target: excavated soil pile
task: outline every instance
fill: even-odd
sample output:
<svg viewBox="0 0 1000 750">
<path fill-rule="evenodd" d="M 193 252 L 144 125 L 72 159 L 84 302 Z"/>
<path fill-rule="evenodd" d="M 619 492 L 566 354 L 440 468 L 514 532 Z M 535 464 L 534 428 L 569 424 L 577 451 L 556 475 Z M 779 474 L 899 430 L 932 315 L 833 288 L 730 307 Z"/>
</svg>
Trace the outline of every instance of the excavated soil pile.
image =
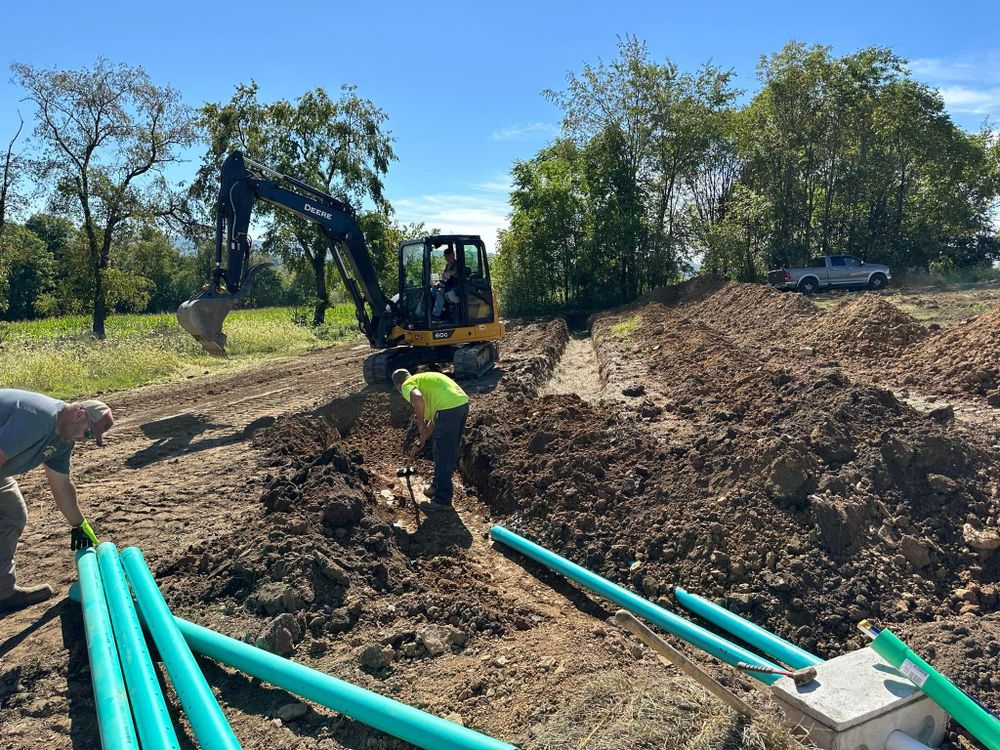
<svg viewBox="0 0 1000 750">
<path fill-rule="evenodd" d="M 657 303 L 669 307 L 675 307 L 699 302 L 713 294 L 728 283 L 723 280 L 706 276 L 696 276 L 681 283 L 656 288 L 639 297 L 627 307 L 632 308 L 643 307 L 651 303 Z"/>
<path fill-rule="evenodd" d="M 928 621 L 938 616 L 990 612 L 1000 607 L 1000 555 L 971 548 L 963 527 L 994 529 L 1000 516 L 1000 494 L 995 481 L 996 459 L 967 436 L 922 417 L 882 389 L 854 384 L 836 369 L 798 377 L 761 364 L 717 334 L 656 304 L 599 320 L 594 330 L 599 357 L 609 384 L 633 378 L 648 392 L 667 395 L 671 419 L 688 420 L 691 438 L 657 440 L 637 415 L 596 409 L 571 396 L 549 397 L 474 421 L 461 467 L 467 480 L 480 488 L 483 499 L 525 534 L 612 579 L 655 597 L 665 595 L 674 583 L 723 601 L 732 609 L 827 657 L 862 644 L 854 624 L 866 616 L 893 622 Z M 639 314 L 645 322 L 642 339 L 625 336 L 614 326 Z"/>
<path fill-rule="evenodd" d="M 501 359 L 492 378 L 488 376 L 484 380 L 487 385 L 478 392 L 490 392 L 494 389 L 507 396 L 531 397 L 536 395 L 538 388 L 549 378 L 569 339 L 569 333 L 565 320 L 559 319 L 535 323 L 525 322 L 511 324 L 501 346 Z"/>
<path fill-rule="evenodd" d="M 701 322 L 732 337 L 740 343 L 752 342 L 770 345 L 787 344 L 791 328 L 798 325 L 811 323 L 819 314 L 818 309 L 806 298 L 799 294 L 782 293 L 766 285 L 729 282 L 696 304 L 691 305 L 685 312 Z"/>
<path fill-rule="evenodd" d="M 1000 336 L 1000 306 L 994 306 L 991 310 L 968 321 L 944 330 L 927 339 L 910 353 L 901 374 L 905 383 L 929 387 L 939 392 L 956 395 L 963 394 L 985 395 L 991 406 L 1000 407 L 1000 348 L 997 343 Z"/>
<path fill-rule="evenodd" d="M 270 441 L 274 444 L 264 463 L 276 471 L 264 478 L 260 499 L 262 516 L 249 518 L 244 530 L 193 548 L 157 576 L 175 607 L 224 603 L 227 628 L 242 621 L 246 640 L 285 656 L 302 644 L 312 653 L 347 635 L 372 637 L 359 656 L 361 666 L 376 672 L 396 660 L 425 658 L 461 648 L 474 639 L 532 626 L 527 613 L 511 605 L 478 573 L 462 565 L 463 549 L 447 539 L 416 538 L 393 521 L 393 509 L 403 505 L 413 514 L 409 499 L 376 489 L 386 484 L 368 464 L 373 456 L 400 457 L 409 417 L 388 392 L 370 391 L 325 407 L 326 417 L 284 419 L 258 437 L 258 443 Z"/>
<path fill-rule="evenodd" d="M 790 378 L 787 374 L 766 369 L 763 360 L 733 345 L 732 341 L 687 314 L 687 309 L 673 310 L 651 303 L 643 308 L 595 317 L 592 323 L 593 338 L 601 378 L 610 392 L 622 394 L 632 399 L 639 414 L 653 420 L 665 412 L 687 420 L 697 413 L 720 424 L 752 409 L 766 409 L 772 380 Z"/>
<path fill-rule="evenodd" d="M 1000 677 L 995 666 L 1000 663 L 1000 614 L 994 613 L 978 617 L 966 617 L 946 618 L 937 622 L 920 624 L 902 629 L 899 634 L 914 651 L 954 682 L 993 710 L 1000 710 Z"/>
<path fill-rule="evenodd" d="M 812 345 L 818 353 L 875 360 L 898 356 L 903 350 L 913 346 L 927 337 L 928 331 L 913 318 L 879 296 L 872 294 L 866 294 L 844 301 L 815 319 L 799 326 L 796 335 L 798 339 Z"/>
</svg>

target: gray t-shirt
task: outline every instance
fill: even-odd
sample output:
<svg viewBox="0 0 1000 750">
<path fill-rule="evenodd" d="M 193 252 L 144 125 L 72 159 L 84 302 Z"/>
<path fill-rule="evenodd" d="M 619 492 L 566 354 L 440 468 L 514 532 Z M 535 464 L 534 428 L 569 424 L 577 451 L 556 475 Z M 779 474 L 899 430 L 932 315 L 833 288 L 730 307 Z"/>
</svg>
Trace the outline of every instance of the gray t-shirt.
<svg viewBox="0 0 1000 750">
<path fill-rule="evenodd" d="M 57 472 L 68 475 L 70 471 L 70 457 L 75 443 L 61 440 L 55 432 L 56 420 L 66 403 L 37 393 L 12 389 L 0 389 L 0 449 L 7 455 L 7 461 L 0 466 L 0 478 L 21 474 L 43 464 Z"/>
</svg>

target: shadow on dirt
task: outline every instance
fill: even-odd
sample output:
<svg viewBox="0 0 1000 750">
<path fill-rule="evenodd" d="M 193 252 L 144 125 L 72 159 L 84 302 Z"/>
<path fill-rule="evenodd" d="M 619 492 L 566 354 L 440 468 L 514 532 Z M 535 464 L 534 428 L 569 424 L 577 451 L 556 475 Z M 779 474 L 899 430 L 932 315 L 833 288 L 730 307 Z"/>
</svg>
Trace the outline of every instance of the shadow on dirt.
<svg viewBox="0 0 1000 750">
<path fill-rule="evenodd" d="M 429 516 L 421 514 L 419 527 L 412 533 L 398 533 L 397 537 L 402 551 L 410 558 L 434 557 L 443 554 L 456 547 L 465 550 L 471 549 L 473 539 L 472 534 L 454 509 L 444 511 L 438 511 Z"/>
<path fill-rule="evenodd" d="M 493 550 L 524 569 L 529 574 L 545 586 L 564 597 L 580 612 L 604 622 L 613 615 L 616 608 L 589 595 L 562 576 L 554 573 L 544 566 L 500 544 L 494 543 Z"/>
<path fill-rule="evenodd" d="M 194 438 L 207 432 L 224 429 L 231 426 L 224 424 L 213 424 L 203 414 L 187 413 L 143 424 L 140 428 L 146 437 L 156 441 L 151 445 L 142 449 L 126 459 L 125 465 L 132 469 L 138 469 L 166 459 L 241 442 L 248 440 L 259 430 L 269 426 L 275 422 L 275 417 L 263 416 L 248 424 L 241 430 L 218 437 L 193 442 Z"/>
<path fill-rule="evenodd" d="M 61 615 L 68 600 L 64 599 L 51 605 L 41 616 L 18 633 L 9 637 L 0 644 L 0 659 L 1 659 L 46 624 Z"/>
</svg>

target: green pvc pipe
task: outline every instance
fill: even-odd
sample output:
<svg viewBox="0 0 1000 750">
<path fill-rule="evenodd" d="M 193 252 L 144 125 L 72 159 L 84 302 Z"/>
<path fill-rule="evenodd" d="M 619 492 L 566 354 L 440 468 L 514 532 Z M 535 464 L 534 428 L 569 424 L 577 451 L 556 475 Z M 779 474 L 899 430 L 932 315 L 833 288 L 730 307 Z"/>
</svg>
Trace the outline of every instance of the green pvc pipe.
<svg viewBox="0 0 1000 750">
<path fill-rule="evenodd" d="M 158 650 L 164 665 L 198 742 L 202 747 L 223 750 L 235 750 L 241 747 L 174 620 L 139 549 L 130 546 L 121 553 L 120 558 L 129 582 L 135 594 L 138 608 Z"/>
<path fill-rule="evenodd" d="M 675 614 L 656 605 L 628 590 L 500 526 L 492 526 L 490 533 L 493 539 L 544 565 L 694 646 L 733 666 L 740 662 L 776 669 L 781 667 Z M 780 675 L 746 672 L 750 676 L 766 684 L 771 684 L 779 679 Z"/>
<path fill-rule="evenodd" d="M 112 542 L 103 542 L 97 549 L 97 556 L 117 648 L 134 714 L 138 735 L 143 747 L 170 750 L 179 750 L 179 744 L 142 630 L 116 547 Z"/>
<path fill-rule="evenodd" d="M 901 640 L 887 629 L 882 629 L 872 642 L 872 648 L 885 660 L 936 702 L 973 736 L 990 750 L 1000 750 L 1000 722 L 992 716 L 961 690 L 922 659 Z"/>
<path fill-rule="evenodd" d="M 99 733 L 102 747 L 111 750 L 127 750 L 139 747 L 130 709 L 127 693 L 115 644 L 110 617 L 101 578 L 96 550 L 91 548 L 76 552 L 76 563 L 80 580 L 80 597 L 98 721 Z"/>
<path fill-rule="evenodd" d="M 355 720 L 427 750 L 518 750 L 515 746 L 492 738 L 305 666 L 174 616 L 174 622 L 193 651 L 238 669 L 249 675 L 343 714 Z M 69 591 L 70 598 L 79 601 L 79 588 L 74 584 Z"/>
<path fill-rule="evenodd" d="M 677 586 L 674 590 L 676 599 L 680 605 L 782 663 L 796 669 L 817 665 L 823 663 L 822 659 L 802 649 L 759 626 L 702 597 L 688 592 Z"/>
</svg>

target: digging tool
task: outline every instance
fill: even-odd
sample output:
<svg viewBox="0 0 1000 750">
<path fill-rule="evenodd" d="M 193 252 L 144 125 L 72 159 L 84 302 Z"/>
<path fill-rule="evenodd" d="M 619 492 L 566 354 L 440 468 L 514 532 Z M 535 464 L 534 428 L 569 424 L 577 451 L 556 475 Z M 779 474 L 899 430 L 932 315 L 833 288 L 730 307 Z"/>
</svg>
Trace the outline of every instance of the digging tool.
<svg viewBox="0 0 1000 750">
<path fill-rule="evenodd" d="M 691 661 L 682 653 L 660 638 L 626 610 L 618 610 L 615 615 L 616 622 L 622 627 L 635 635 L 646 645 L 658 653 L 662 659 L 672 664 L 703 687 L 710 693 L 731 707 L 739 714 L 749 719 L 753 719 L 753 711 L 749 706 Z"/>
<path fill-rule="evenodd" d="M 416 523 L 419 528 L 420 523 L 420 510 L 415 497 L 411 482 L 411 478 L 416 472 L 412 466 L 398 468 L 396 473 L 397 477 L 405 478 L 407 488 L 414 508 Z"/>
<path fill-rule="evenodd" d="M 785 670 L 739 662 L 736 665 L 737 669 L 748 671 L 791 677 L 797 687 L 801 687 L 811 682 L 816 678 L 817 672 L 814 666 L 805 667 L 794 670 Z"/>
</svg>

